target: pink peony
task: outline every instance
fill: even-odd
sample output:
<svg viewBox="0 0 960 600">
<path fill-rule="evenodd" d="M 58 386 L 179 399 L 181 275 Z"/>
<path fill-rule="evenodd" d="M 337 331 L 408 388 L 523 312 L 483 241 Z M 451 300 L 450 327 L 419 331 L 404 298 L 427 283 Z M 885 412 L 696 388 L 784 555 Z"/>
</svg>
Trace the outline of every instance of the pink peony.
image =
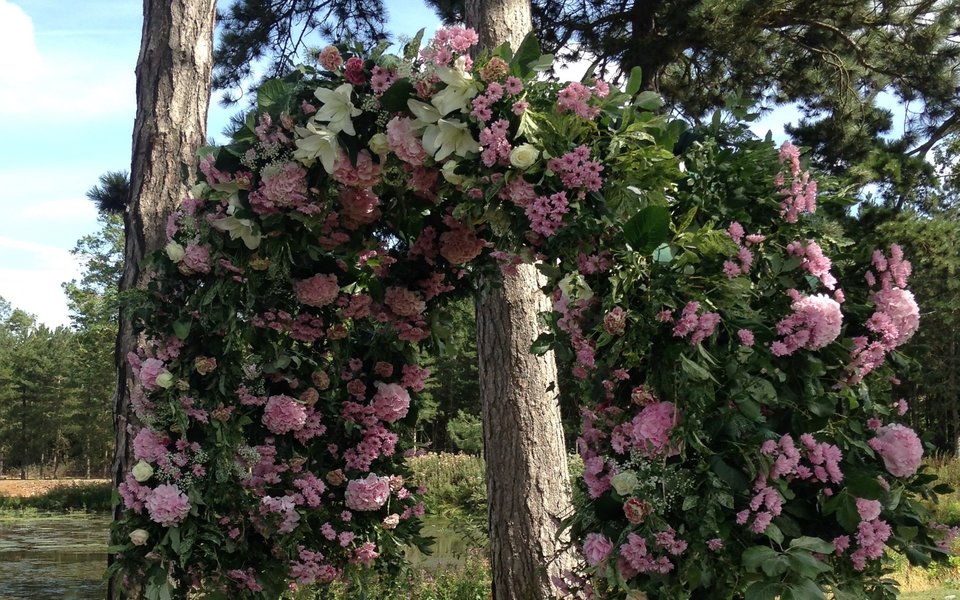
<svg viewBox="0 0 960 600">
<path fill-rule="evenodd" d="M 881 455 L 888 472 L 897 477 L 908 477 L 915 474 L 921 463 L 923 452 L 922 444 L 916 433 L 911 429 L 905 426 L 897 424 L 891 424 L 878 428 L 876 437 L 868 441 L 871 447 Z"/>
<path fill-rule="evenodd" d="M 298 300 L 302 303 L 310 306 L 321 307 L 329 304 L 335 300 L 339 291 L 339 285 L 335 274 L 318 274 L 304 280 L 294 281 L 293 288 Z"/>
<path fill-rule="evenodd" d="M 412 128 L 413 119 L 396 117 L 387 123 L 387 136 L 389 148 L 403 161 L 414 166 L 419 166 L 423 164 L 426 157 L 426 153 L 419 138 Z"/>
<path fill-rule="evenodd" d="M 262 421 L 266 428 L 277 435 L 299 430 L 305 425 L 307 416 L 305 408 L 293 398 L 282 395 L 269 397 L 264 410 Z"/>
<path fill-rule="evenodd" d="M 583 554 L 588 564 L 596 566 L 604 562 L 610 554 L 613 548 L 613 544 L 611 540 L 602 534 L 594 533 L 588 533 L 583 546 Z"/>
<path fill-rule="evenodd" d="M 145 503 L 146 508 L 152 520 L 166 527 L 176 526 L 186 517 L 190 510 L 190 503 L 188 498 L 176 485 L 163 484 L 155 488 Z"/>
<path fill-rule="evenodd" d="M 385 384 L 377 381 L 376 385 L 378 390 L 373 399 L 373 406 L 374 414 L 381 420 L 388 423 L 393 423 L 401 419 L 407 415 L 411 400 L 408 391 L 398 384 Z"/>
<path fill-rule="evenodd" d="M 390 495 L 390 481 L 388 477 L 380 477 L 371 472 L 365 479 L 356 479 L 348 482 L 344 496 L 345 503 L 348 508 L 358 511 L 372 511 L 377 510 L 385 504 Z"/>
</svg>

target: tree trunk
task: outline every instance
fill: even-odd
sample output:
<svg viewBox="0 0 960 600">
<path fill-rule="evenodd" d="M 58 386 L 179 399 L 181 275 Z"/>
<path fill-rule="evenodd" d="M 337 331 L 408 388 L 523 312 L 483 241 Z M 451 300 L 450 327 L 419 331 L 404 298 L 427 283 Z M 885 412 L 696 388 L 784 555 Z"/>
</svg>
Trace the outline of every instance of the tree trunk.
<svg viewBox="0 0 960 600">
<path fill-rule="evenodd" d="M 541 600 L 557 596 L 549 578 L 573 565 L 564 540 L 557 535 L 561 519 L 572 513 L 569 474 L 558 400 L 556 360 L 552 352 L 540 357 L 530 354 L 530 346 L 542 331 L 538 313 L 551 310 L 549 301 L 540 290 L 541 277 L 533 265 L 521 265 L 517 277 L 504 277 L 501 284 L 488 281 L 477 302 L 477 340 L 487 485 L 493 600 Z M 467 0 L 465 7 L 466 24 L 478 31 L 481 47 L 493 48 L 506 41 L 515 49 L 531 29 L 529 0 Z"/>
<path fill-rule="evenodd" d="M 187 192 L 189 182 L 182 179 L 185 168 L 191 181 L 195 171 L 196 151 L 205 142 L 207 110 L 209 105 L 215 8 L 215 0 L 144 0 L 144 18 L 140 51 L 136 72 L 137 111 L 133 134 L 131 176 L 131 197 L 125 212 L 125 241 L 124 270 L 120 285 L 121 291 L 143 286 L 150 276 L 139 268 L 141 259 L 165 245 L 165 221 Z M 115 357 L 118 376 L 113 402 L 114 414 L 115 452 L 111 472 L 115 488 L 123 481 L 130 462 L 130 392 L 134 382 L 125 357 L 138 345 L 130 315 L 121 309 Z M 119 597 L 114 582 L 110 581 L 109 597 Z M 118 505 L 113 518 L 119 519 L 121 511 Z"/>
</svg>

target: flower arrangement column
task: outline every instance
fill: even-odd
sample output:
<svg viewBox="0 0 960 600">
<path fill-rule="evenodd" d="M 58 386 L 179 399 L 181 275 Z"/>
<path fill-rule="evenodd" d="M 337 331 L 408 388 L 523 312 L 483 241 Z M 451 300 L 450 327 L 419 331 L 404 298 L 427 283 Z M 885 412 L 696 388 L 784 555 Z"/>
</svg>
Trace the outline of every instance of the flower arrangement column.
<svg viewBox="0 0 960 600">
<path fill-rule="evenodd" d="M 533 264 L 519 265 L 517 274 L 496 282 L 488 281 L 477 302 L 477 335 L 487 481 L 493 591 L 494 600 L 555 598 L 556 591 L 549 578 L 570 566 L 561 552 L 563 543 L 557 536 L 561 518 L 572 513 L 569 477 L 557 392 L 557 369 L 553 351 L 538 357 L 528 351 L 542 330 L 537 314 L 552 310 L 547 297 L 540 291 L 541 277 Z M 465 21 L 479 33 L 480 47 L 493 48 L 506 41 L 516 50 L 531 28 L 530 3 L 525 0 L 467 0 Z"/>
</svg>

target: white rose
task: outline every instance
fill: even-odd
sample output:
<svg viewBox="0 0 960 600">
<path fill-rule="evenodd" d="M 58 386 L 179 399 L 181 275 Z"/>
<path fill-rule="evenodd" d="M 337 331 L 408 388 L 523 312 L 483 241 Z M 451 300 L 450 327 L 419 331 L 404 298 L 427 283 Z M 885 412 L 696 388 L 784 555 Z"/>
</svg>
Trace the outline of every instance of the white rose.
<svg viewBox="0 0 960 600">
<path fill-rule="evenodd" d="M 372 136 L 367 146 L 376 154 L 381 156 L 389 153 L 390 149 L 387 136 L 382 133 L 378 133 Z"/>
<path fill-rule="evenodd" d="M 160 387 L 165 389 L 169 388 L 173 385 L 174 381 L 174 377 L 169 371 L 164 370 L 157 377 L 155 381 L 156 385 Z"/>
<path fill-rule="evenodd" d="M 129 534 L 130 541 L 135 545 L 140 546 L 144 546 L 149 538 L 149 534 L 146 530 L 142 529 L 136 529 Z"/>
<path fill-rule="evenodd" d="M 459 185 L 465 181 L 465 177 L 459 174 L 455 173 L 455 169 L 458 167 L 458 163 L 452 160 L 444 163 L 441 170 L 443 176 L 446 181 L 454 185 Z"/>
<path fill-rule="evenodd" d="M 638 482 L 637 476 L 632 471 L 624 471 L 613 476 L 610 482 L 617 493 L 622 496 L 625 496 L 631 493 L 635 488 Z"/>
<path fill-rule="evenodd" d="M 136 480 L 141 483 L 149 479 L 153 475 L 154 471 L 153 467 L 148 463 L 143 460 L 141 460 L 130 470 Z"/>
<path fill-rule="evenodd" d="M 166 253 L 172 262 L 180 262 L 183 258 L 185 254 L 185 250 L 183 246 L 174 241 L 170 241 L 165 247 Z"/>
<path fill-rule="evenodd" d="M 514 148 L 511 152 L 509 157 L 510 163 L 513 167 L 523 170 L 525 170 L 534 164 L 539 157 L 540 152 L 535 146 L 525 143 Z"/>
</svg>

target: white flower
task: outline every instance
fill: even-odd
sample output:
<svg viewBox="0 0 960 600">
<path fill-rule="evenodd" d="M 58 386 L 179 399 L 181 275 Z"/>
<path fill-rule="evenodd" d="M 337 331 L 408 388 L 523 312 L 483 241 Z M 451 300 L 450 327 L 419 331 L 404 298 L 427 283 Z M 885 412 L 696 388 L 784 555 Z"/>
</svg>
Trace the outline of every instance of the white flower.
<svg viewBox="0 0 960 600">
<path fill-rule="evenodd" d="M 214 228 L 228 233 L 231 239 L 241 238 L 246 247 L 251 250 L 258 248 L 261 238 L 260 233 L 255 231 L 254 225 L 252 221 L 248 219 L 238 219 L 231 216 L 214 221 L 212 225 Z"/>
<path fill-rule="evenodd" d="M 185 250 L 183 246 L 174 241 L 170 241 L 165 247 L 165 251 L 172 262 L 180 262 L 183 258 L 185 254 Z"/>
<path fill-rule="evenodd" d="M 441 115 L 446 115 L 455 110 L 463 111 L 467 108 L 468 102 L 478 94 L 479 87 L 476 81 L 467 73 L 460 69 L 445 67 L 439 67 L 436 71 L 440 79 L 447 84 L 445 88 L 431 98 L 431 102 L 439 111 Z"/>
<path fill-rule="evenodd" d="M 632 471 L 625 471 L 616 474 L 611 478 L 610 483 L 618 494 L 622 496 L 625 496 L 631 493 L 635 488 L 638 482 L 637 476 Z"/>
<path fill-rule="evenodd" d="M 169 388 L 173 385 L 174 381 L 174 377 L 168 370 L 164 370 L 157 376 L 155 382 L 157 386 L 165 389 Z"/>
<path fill-rule="evenodd" d="M 560 288 L 564 295 L 573 300 L 590 300 L 593 296 L 593 292 L 586 280 L 578 273 L 571 273 L 566 276 L 558 283 L 558 287 Z"/>
<path fill-rule="evenodd" d="M 312 118 L 317 121 L 326 121 L 330 130 L 335 133 L 343 132 L 352 136 L 356 134 L 351 118 L 361 115 L 362 111 L 354 106 L 351 98 L 353 86 L 347 83 L 340 86 L 333 90 L 326 88 L 318 88 L 314 95 L 323 104 Z"/>
<path fill-rule="evenodd" d="M 129 534 L 130 541 L 137 546 L 144 546 L 149 538 L 149 534 L 146 530 L 142 529 L 136 529 Z"/>
<path fill-rule="evenodd" d="M 467 157 L 470 153 L 480 151 L 479 143 L 473 139 L 466 123 L 454 120 L 440 119 L 435 125 L 431 125 L 426 128 L 423 135 L 423 146 L 428 153 L 434 156 L 435 160 L 440 161 L 454 153 L 462 157 Z"/>
<path fill-rule="evenodd" d="M 451 160 L 444 163 L 441 170 L 443 176 L 446 181 L 454 185 L 459 185 L 467 178 L 454 172 L 459 165 L 456 161 Z"/>
<path fill-rule="evenodd" d="M 535 146 L 525 143 L 514 148 L 511 152 L 509 158 L 511 165 L 518 169 L 525 170 L 534 164 L 539 157 L 540 152 Z"/>
<path fill-rule="evenodd" d="M 420 129 L 430 124 L 435 124 L 442 116 L 438 109 L 431 105 L 417 100 L 410 99 L 407 106 L 416 118 L 411 124 L 412 129 Z"/>
<path fill-rule="evenodd" d="M 305 127 L 296 127 L 296 133 L 298 137 L 295 141 L 297 148 L 293 157 L 309 168 L 315 161 L 318 157 L 328 174 L 332 174 L 336 160 L 339 155 L 340 149 L 335 132 L 312 121 Z"/>
<path fill-rule="evenodd" d="M 136 480 L 141 483 L 149 479 L 153 475 L 154 471 L 152 466 L 144 460 L 141 460 L 130 470 Z"/>
<path fill-rule="evenodd" d="M 386 155 L 390 150 L 387 136 L 383 133 L 378 133 L 373 135 L 368 143 L 368 147 L 377 155 Z"/>
</svg>

